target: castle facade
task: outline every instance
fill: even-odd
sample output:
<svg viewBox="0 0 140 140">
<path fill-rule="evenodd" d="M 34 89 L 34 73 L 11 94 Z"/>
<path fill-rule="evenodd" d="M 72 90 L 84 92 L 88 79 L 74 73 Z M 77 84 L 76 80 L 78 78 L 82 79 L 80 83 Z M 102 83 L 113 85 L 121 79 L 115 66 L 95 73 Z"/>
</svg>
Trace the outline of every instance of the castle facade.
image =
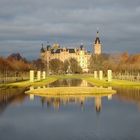
<svg viewBox="0 0 140 140">
<path fill-rule="evenodd" d="M 76 59 L 79 64 L 81 67 L 83 71 L 84 72 L 88 72 L 88 68 L 90 60 L 90 58 L 93 52 L 96 55 L 100 55 L 101 53 L 101 43 L 99 37 L 99 32 L 97 32 L 97 35 L 95 40 L 93 44 L 93 51 L 92 53 L 88 52 L 84 47 L 82 43 L 79 48 L 70 48 L 60 47 L 60 45 L 58 44 L 53 44 L 53 46 L 47 45 L 45 49 L 42 44 L 41 52 L 40 50 L 41 54 L 41 57 L 42 61 L 47 63 L 47 64 L 53 59 L 58 59 L 63 62 L 66 60 L 70 60 L 68 59 L 72 58 Z"/>
</svg>

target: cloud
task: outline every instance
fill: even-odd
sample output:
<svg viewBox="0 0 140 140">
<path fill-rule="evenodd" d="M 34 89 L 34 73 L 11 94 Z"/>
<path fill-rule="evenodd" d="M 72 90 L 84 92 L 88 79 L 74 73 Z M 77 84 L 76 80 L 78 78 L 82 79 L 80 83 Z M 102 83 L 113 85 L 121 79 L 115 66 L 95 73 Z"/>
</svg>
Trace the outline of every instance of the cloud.
<svg viewBox="0 0 140 140">
<path fill-rule="evenodd" d="M 48 41 L 52 43 L 55 42 L 59 42 L 63 45 L 71 45 L 69 46 L 80 44 L 81 41 L 85 42 L 85 46 L 86 45 L 90 51 L 92 47 L 91 45 L 94 40 L 96 34 L 97 26 L 99 29 L 101 38 L 105 52 L 113 52 L 128 51 L 131 53 L 140 52 L 140 48 L 139 46 L 140 42 L 139 38 L 140 34 L 140 1 L 138 0 L 102 0 L 99 1 L 95 0 L 77 0 L 73 1 L 65 0 L 19 0 L 0 0 L 0 55 L 6 55 L 15 51 L 22 52 L 24 56 L 31 57 L 36 57 L 39 52 L 40 47 L 39 47 L 42 42 L 46 43 Z M 28 48 L 31 54 L 27 53 Z"/>
</svg>

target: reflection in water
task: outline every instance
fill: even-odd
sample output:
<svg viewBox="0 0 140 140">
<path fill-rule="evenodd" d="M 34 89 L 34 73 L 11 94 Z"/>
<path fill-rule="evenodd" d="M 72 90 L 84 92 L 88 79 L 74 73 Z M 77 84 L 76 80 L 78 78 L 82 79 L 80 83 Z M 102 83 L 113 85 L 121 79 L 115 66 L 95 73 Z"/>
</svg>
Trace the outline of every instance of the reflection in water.
<svg viewBox="0 0 140 140">
<path fill-rule="evenodd" d="M 99 112 L 101 111 L 102 104 L 101 106 L 102 103 L 100 95 L 99 97 L 95 97 L 95 103 L 96 111 Z"/>
<path fill-rule="evenodd" d="M 47 95 L 38 93 L 39 94 L 32 95 L 34 94 L 29 94 L 29 96 L 30 100 L 34 100 L 34 96 L 40 97 L 41 99 L 42 107 L 44 107 L 45 102 L 48 108 L 52 106 L 56 109 L 57 109 L 58 111 L 61 106 L 67 106 L 65 105 L 73 103 L 75 104 L 79 104 L 82 110 L 84 108 L 84 104 L 85 104 L 87 100 L 87 103 L 89 99 L 94 101 L 95 103 L 95 108 L 97 112 L 100 112 L 102 107 L 102 98 L 105 97 L 107 97 L 109 101 L 110 100 L 112 99 L 112 94 L 101 94 L 99 95 L 87 93 L 85 94 L 68 94 L 62 95 L 55 93 Z M 54 82 L 49 84 L 49 85 L 41 87 L 30 87 L 30 90 L 39 89 L 50 87 L 75 87 L 73 86 L 82 87 L 93 87 L 93 85 L 84 80 L 78 79 L 60 79 Z M 110 89 L 112 89 L 112 87 L 107 87 Z M 103 88 L 102 86 L 101 88 Z"/>
<path fill-rule="evenodd" d="M 89 83 L 85 80 L 77 79 L 61 79 L 57 80 L 47 85 L 39 86 L 35 87 L 37 86 L 32 86 L 31 85 L 30 90 L 43 88 L 52 87 L 93 87 L 93 85 Z"/>
<path fill-rule="evenodd" d="M 111 94 L 109 95 L 108 96 L 108 100 L 112 100 L 112 94 Z"/>
<path fill-rule="evenodd" d="M 117 92 L 117 96 L 115 96 L 116 98 L 122 101 L 132 103 L 136 103 L 139 107 L 140 109 L 140 89 L 130 88 L 132 89 L 128 88 L 130 89 L 124 88 L 116 88 Z"/>
<path fill-rule="evenodd" d="M 79 96 L 73 95 L 73 97 L 66 95 L 68 96 L 60 96 L 58 95 L 57 97 L 57 95 L 53 97 L 53 94 L 52 96 L 50 95 L 47 97 L 39 96 L 41 101 L 42 107 L 44 107 L 46 103 L 47 108 L 53 107 L 54 109 L 59 110 L 61 106 L 65 106 L 69 104 L 78 104 L 81 108 L 82 110 L 84 107 L 85 103 L 89 101 L 90 100 L 94 101 L 95 102 L 95 106 L 96 112 L 100 112 L 102 108 L 102 99 L 106 97 L 109 100 L 113 98 L 108 98 L 108 97 L 112 97 L 112 94 L 108 94 L 104 95 L 95 95 L 88 97 L 88 94 L 86 98 L 85 94 L 84 96 L 79 95 L 81 96 Z M 35 97 L 39 97 L 38 96 L 31 94 L 29 94 L 29 97 L 32 102 L 35 98 Z"/>
<path fill-rule="evenodd" d="M 112 139 L 121 140 L 140 140 L 140 134 L 139 132 L 140 128 L 140 111 L 137 110 L 135 103 L 140 104 L 140 90 L 117 89 L 117 94 L 109 94 L 87 95 L 70 95 L 72 96 L 64 95 L 42 96 L 30 94 L 27 99 L 26 96 L 27 95 L 23 94 L 24 89 L 8 89 L 6 90 L 0 90 L 0 108 L 3 112 L 2 116 L 0 113 L 0 139 L 5 140 L 17 140 L 21 139 L 32 140 L 30 139 L 39 140 L 39 139 L 46 140 L 46 139 L 53 140 L 71 140 L 75 139 L 84 140 L 88 139 L 107 140 L 114 140 Z M 4 113 L 3 111 L 6 110 Z"/>
<path fill-rule="evenodd" d="M 21 104 L 24 100 L 27 95 L 24 94 L 25 89 L 19 88 L 12 88 L 8 89 L 0 89 L 0 114 L 2 114 L 4 110 L 9 106 L 7 105 L 14 104 Z"/>
<path fill-rule="evenodd" d="M 29 94 L 30 100 L 34 100 L 34 94 L 30 94 L 30 96 Z"/>
<path fill-rule="evenodd" d="M 64 87 L 70 87 L 75 86 L 88 87 L 92 87 L 93 85 L 84 80 L 78 79 L 60 79 L 56 81 L 49 84 L 48 87 L 61 87 L 59 86 Z"/>
</svg>

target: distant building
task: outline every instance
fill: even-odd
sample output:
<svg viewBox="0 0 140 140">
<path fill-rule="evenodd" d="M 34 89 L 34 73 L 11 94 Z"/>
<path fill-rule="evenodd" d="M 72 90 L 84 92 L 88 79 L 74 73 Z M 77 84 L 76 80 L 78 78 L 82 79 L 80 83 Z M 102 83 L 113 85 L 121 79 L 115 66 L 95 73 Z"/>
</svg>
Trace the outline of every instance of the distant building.
<svg viewBox="0 0 140 140">
<path fill-rule="evenodd" d="M 96 55 L 100 55 L 102 52 L 102 47 L 101 42 L 99 36 L 99 31 L 97 31 L 96 39 L 95 40 L 93 48 L 95 56 Z"/>
<path fill-rule="evenodd" d="M 69 60 L 71 58 L 75 58 L 81 67 L 83 71 L 84 72 L 88 72 L 88 68 L 90 60 L 91 54 L 90 52 L 89 52 L 85 49 L 83 44 L 81 44 L 79 48 L 65 48 L 60 47 L 60 45 L 56 43 L 57 44 L 53 44 L 52 46 L 48 44 L 45 49 L 42 44 L 41 52 L 40 50 L 41 54 L 41 58 L 44 62 L 49 63 L 50 60 L 54 59 L 58 59 L 63 62 L 66 60 Z M 100 33 L 98 32 L 97 31 L 97 36 L 94 43 L 94 54 L 99 54 L 97 55 L 101 54 L 101 44 L 98 34 Z"/>
</svg>

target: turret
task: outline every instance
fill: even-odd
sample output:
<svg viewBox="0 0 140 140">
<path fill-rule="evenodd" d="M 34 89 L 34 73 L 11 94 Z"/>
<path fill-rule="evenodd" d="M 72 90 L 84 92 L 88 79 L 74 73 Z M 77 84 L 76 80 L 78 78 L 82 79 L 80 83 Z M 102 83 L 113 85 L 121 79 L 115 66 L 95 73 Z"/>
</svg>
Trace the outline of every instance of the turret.
<svg viewBox="0 0 140 140">
<path fill-rule="evenodd" d="M 48 42 L 47 44 L 47 48 L 46 46 L 47 50 L 48 52 L 51 48 L 51 46 Z"/>
<path fill-rule="evenodd" d="M 40 50 L 41 53 L 44 53 L 45 51 L 44 46 L 43 48 L 43 44 L 42 43 L 42 48 Z"/>
<path fill-rule="evenodd" d="M 83 50 L 83 43 L 81 43 L 80 48 L 80 50 Z"/>
</svg>

